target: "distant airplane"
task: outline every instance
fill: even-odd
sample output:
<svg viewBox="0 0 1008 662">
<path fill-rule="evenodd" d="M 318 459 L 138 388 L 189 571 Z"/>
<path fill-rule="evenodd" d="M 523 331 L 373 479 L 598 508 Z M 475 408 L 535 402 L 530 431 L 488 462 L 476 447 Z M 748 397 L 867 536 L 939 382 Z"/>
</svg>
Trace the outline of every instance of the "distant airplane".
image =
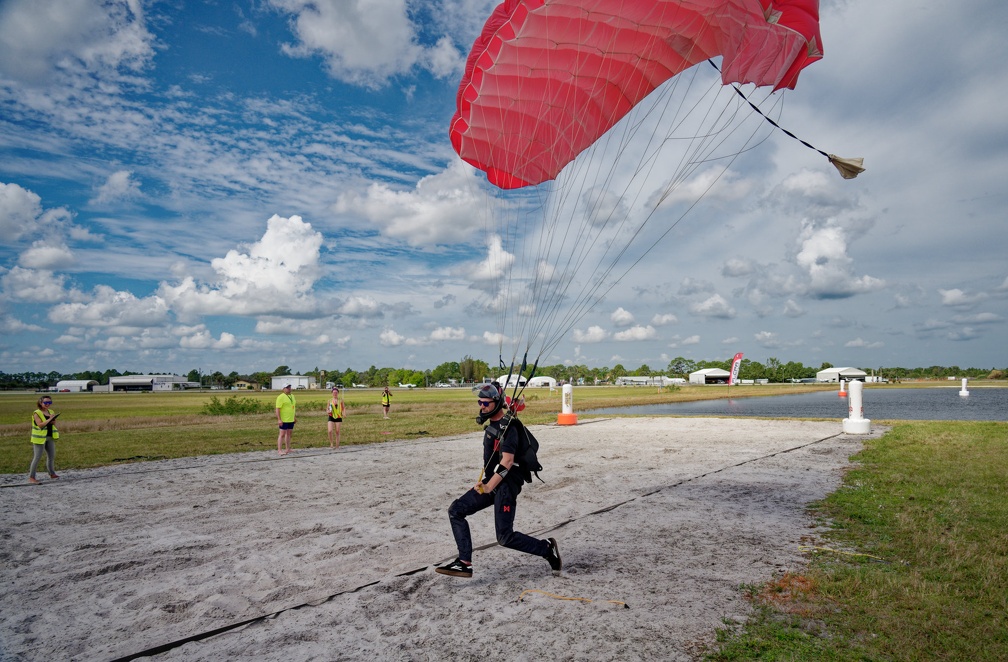
<svg viewBox="0 0 1008 662">
<path fill-rule="evenodd" d="M 354 388 L 368 388 L 368 385 L 366 384 L 361 384 L 353 383 L 352 386 Z"/>
<path fill-rule="evenodd" d="M 415 388 L 415 385 L 410 383 L 410 384 L 399 383 L 399 387 L 401 388 L 405 388 L 410 389 Z"/>
</svg>

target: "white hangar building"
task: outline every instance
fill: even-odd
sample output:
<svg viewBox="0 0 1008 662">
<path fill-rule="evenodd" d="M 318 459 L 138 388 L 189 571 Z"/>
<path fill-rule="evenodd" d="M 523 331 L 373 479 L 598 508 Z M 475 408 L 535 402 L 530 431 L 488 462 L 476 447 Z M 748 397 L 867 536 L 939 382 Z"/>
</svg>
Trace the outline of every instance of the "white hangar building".
<svg viewBox="0 0 1008 662">
<path fill-rule="evenodd" d="M 302 375 L 285 375 L 283 376 L 273 376 L 271 380 L 271 390 L 281 390 L 289 383 L 294 390 L 314 389 L 318 388 L 317 382 L 315 377 Z"/>
<path fill-rule="evenodd" d="M 708 384 L 727 383 L 730 373 L 726 370 L 718 368 L 708 368 L 695 371 L 689 374 L 689 384 Z"/>
<path fill-rule="evenodd" d="M 100 384 L 95 380 L 62 380 L 56 383 L 55 390 L 61 392 L 81 392 L 92 391 L 94 386 Z"/>
<path fill-rule="evenodd" d="M 110 377 L 108 389 L 112 392 L 121 391 L 154 391 L 161 392 L 187 388 L 198 387 L 199 383 L 188 382 L 186 378 L 175 375 L 127 375 Z"/>
<path fill-rule="evenodd" d="M 816 377 L 816 382 L 838 382 L 842 379 L 848 382 L 854 380 L 865 381 L 867 376 L 866 372 L 857 368 L 847 367 L 842 367 L 838 368 L 830 368 L 818 371 Z"/>
</svg>

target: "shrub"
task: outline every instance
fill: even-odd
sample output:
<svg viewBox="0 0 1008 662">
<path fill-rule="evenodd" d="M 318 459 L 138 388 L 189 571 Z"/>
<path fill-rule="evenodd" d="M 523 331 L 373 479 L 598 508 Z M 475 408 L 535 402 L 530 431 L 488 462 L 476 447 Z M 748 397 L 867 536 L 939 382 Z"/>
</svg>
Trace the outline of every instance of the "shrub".
<svg viewBox="0 0 1008 662">
<path fill-rule="evenodd" d="M 202 413 L 208 415 L 230 415 L 253 414 L 270 413 L 273 409 L 271 403 L 251 398 L 228 397 L 223 403 L 214 395 L 207 404 L 203 405 Z"/>
</svg>

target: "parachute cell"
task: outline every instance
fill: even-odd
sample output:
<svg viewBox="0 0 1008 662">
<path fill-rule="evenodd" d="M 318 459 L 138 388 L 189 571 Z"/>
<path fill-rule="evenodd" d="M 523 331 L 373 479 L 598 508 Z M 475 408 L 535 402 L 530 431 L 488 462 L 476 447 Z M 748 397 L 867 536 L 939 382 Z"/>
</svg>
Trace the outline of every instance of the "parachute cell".
<svg viewBox="0 0 1008 662">
<path fill-rule="evenodd" d="M 560 171 L 665 81 L 697 63 L 721 56 L 722 83 L 748 83 L 776 88 L 793 88 L 803 67 L 822 57 L 818 24 L 818 0 L 634 0 L 506 0 L 495 9 L 473 47 L 457 94 L 457 110 L 450 127 L 451 144 L 462 159 L 486 173 L 490 182 L 505 190 L 552 181 Z"/>
</svg>

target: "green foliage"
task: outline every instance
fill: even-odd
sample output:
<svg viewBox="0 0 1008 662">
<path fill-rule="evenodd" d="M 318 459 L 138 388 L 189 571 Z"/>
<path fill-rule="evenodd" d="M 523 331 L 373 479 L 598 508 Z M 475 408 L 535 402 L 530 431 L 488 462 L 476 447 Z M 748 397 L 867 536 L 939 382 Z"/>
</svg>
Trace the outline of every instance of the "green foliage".
<svg viewBox="0 0 1008 662">
<path fill-rule="evenodd" d="M 222 403 L 216 396 L 212 396 L 209 401 L 203 407 L 201 413 L 212 416 L 229 415 L 257 414 L 268 413 L 274 410 L 274 406 L 268 402 L 248 397 L 240 397 L 233 396 L 229 397 Z"/>
<path fill-rule="evenodd" d="M 465 383 L 481 382 L 485 377 L 497 378 L 502 371 L 481 360 L 466 355 L 460 363 L 446 362 L 431 370 L 423 371 L 410 368 L 372 367 L 361 372 L 348 368 L 343 372 L 338 369 L 326 370 L 321 386 L 327 381 L 349 388 L 356 383 L 379 387 L 408 383 L 420 386 L 455 380 Z M 664 373 L 645 364 L 633 370 L 619 363 L 612 368 L 557 364 L 536 366 L 536 374 L 554 377 L 559 382 L 594 384 L 613 383 L 616 378 L 627 375 L 656 376 Z M 894 383 L 921 380 L 945 380 L 951 377 L 998 380 L 1004 378 L 1005 370 L 995 369 L 930 366 L 925 368 L 879 367 L 861 367 L 866 373 L 883 377 Z M 111 377 L 132 374 L 150 374 L 131 370 L 122 372 L 112 369 L 103 371 L 87 371 L 71 374 L 62 374 L 56 371 L 44 372 L 0 373 L 0 390 L 42 390 L 54 387 L 61 380 L 71 379 L 94 380 L 106 386 Z M 747 380 L 766 380 L 772 383 L 785 383 L 814 377 L 818 369 L 793 361 L 784 363 L 773 356 L 762 363 L 744 357 L 738 377 Z M 273 373 L 261 371 L 243 375 L 233 371 L 226 375 L 221 371 L 203 372 L 197 369 L 190 370 L 186 377 L 191 382 L 201 381 L 204 387 L 230 388 L 240 379 L 268 387 L 274 375 L 296 374 L 288 365 L 277 366 Z M 686 378 L 693 371 L 706 368 L 731 369 L 731 359 L 698 361 L 677 357 L 664 368 L 665 376 Z M 318 377 L 322 371 L 316 368 L 305 373 Z M 531 365 L 522 373 L 527 377 L 531 376 Z M 828 362 L 821 366 L 832 367 Z"/>
<path fill-rule="evenodd" d="M 460 375 L 463 381 L 468 382 L 476 382 L 481 381 L 485 378 L 491 376 L 489 365 L 484 361 L 474 359 L 467 354 L 459 364 Z"/>
</svg>

